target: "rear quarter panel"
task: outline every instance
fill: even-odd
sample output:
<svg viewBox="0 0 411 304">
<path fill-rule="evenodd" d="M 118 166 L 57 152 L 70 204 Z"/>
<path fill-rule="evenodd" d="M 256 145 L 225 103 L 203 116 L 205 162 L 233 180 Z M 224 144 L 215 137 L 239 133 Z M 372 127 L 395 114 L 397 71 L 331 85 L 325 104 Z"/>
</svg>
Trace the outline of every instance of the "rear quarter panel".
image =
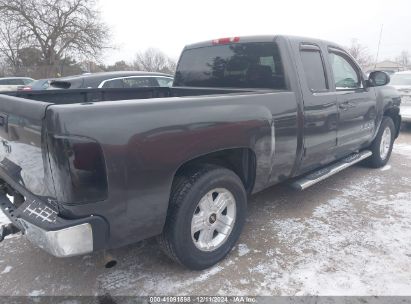
<svg viewBox="0 0 411 304">
<path fill-rule="evenodd" d="M 208 153 L 233 148 L 249 148 L 254 151 L 257 161 L 255 190 L 265 187 L 272 174 L 274 159 L 278 162 L 278 175 L 289 175 L 295 159 L 296 141 L 296 105 L 294 93 L 287 92 L 275 93 L 151 99 L 151 100 L 104 102 L 96 104 L 82 104 L 51 106 L 47 112 L 47 128 L 50 134 L 83 136 L 95 139 L 101 144 L 105 157 L 108 179 L 109 195 L 106 201 L 89 204 L 85 206 L 67 206 L 77 216 L 92 214 L 101 215 L 109 221 L 111 228 L 110 248 L 143 239 L 160 233 L 165 221 L 172 181 L 177 169 L 187 161 Z M 275 103 L 277 111 L 274 117 L 271 110 Z M 276 159 L 274 150 L 281 149 Z"/>
</svg>

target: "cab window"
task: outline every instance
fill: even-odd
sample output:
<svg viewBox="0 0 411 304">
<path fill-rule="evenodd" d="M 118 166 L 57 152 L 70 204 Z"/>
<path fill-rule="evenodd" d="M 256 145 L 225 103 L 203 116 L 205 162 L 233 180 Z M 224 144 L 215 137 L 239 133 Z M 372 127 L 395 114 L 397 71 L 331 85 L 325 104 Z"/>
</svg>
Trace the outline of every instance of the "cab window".
<svg viewBox="0 0 411 304">
<path fill-rule="evenodd" d="M 347 90 L 357 89 L 362 87 L 360 75 L 355 65 L 348 57 L 341 54 L 340 53 L 330 52 L 329 57 L 334 78 L 336 90 Z"/>
</svg>

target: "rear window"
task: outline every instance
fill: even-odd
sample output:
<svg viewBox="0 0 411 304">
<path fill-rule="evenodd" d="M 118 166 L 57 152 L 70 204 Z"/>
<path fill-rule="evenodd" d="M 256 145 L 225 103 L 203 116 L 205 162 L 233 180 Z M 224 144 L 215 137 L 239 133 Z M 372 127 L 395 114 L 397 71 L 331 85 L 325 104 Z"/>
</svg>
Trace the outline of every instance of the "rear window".
<svg viewBox="0 0 411 304">
<path fill-rule="evenodd" d="M 284 72 L 278 47 L 273 41 L 266 43 L 239 43 L 197 48 L 185 50 L 182 55 L 178 66 L 173 86 L 212 87 L 254 88 L 286 89 Z"/>
</svg>

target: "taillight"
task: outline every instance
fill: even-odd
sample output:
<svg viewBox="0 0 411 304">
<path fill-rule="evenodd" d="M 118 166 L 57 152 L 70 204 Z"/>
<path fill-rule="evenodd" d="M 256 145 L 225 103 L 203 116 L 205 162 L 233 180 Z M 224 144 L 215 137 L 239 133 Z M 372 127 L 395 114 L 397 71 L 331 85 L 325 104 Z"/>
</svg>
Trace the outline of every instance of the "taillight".
<svg viewBox="0 0 411 304">
<path fill-rule="evenodd" d="M 82 137 L 55 137 L 53 140 L 54 143 L 52 148 L 54 152 L 50 151 L 51 160 L 54 164 L 52 168 L 57 193 L 58 200 L 67 204 L 75 204 L 100 201 L 106 199 L 107 195 L 107 179 L 104 155 L 100 145 L 91 139 Z"/>
<path fill-rule="evenodd" d="M 236 43 L 240 41 L 240 37 L 229 37 L 225 38 L 221 38 L 212 40 L 212 44 L 214 45 L 227 44 L 232 43 Z"/>
</svg>

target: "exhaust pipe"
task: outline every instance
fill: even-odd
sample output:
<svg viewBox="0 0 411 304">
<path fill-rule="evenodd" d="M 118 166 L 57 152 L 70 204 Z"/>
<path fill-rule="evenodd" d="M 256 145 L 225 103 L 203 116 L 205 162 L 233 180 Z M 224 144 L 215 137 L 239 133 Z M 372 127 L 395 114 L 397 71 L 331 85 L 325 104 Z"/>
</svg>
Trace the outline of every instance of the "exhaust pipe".
<svg viewBox="0 0 411 304">
<path fill-rule="evenodd" d="M 20 229 L 14 225 L 10 223 L 11 224 L 3 225 L 0 228 L 0 242 L 2 242 L 5 238 L 6 236 L 18 233 L 19 231 L 20 233 Z"/>
</svg>

